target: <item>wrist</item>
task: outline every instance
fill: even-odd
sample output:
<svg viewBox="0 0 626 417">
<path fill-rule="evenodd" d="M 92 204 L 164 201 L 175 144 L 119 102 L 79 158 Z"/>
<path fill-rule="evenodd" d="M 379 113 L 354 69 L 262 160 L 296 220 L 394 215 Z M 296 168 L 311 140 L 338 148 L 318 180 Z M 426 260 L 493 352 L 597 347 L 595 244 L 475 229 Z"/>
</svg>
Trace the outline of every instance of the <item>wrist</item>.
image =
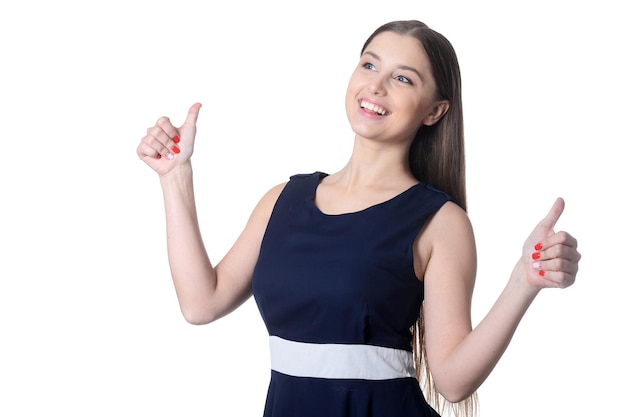
<svg viewBox="0 0 626 417">
<path fill-rule="evenodd" d="M 160 180 L 161 186 L 165 194 L 169 194 L 172 192 L 176 193 L 181 192 L 185 193 L 193 190 L 193 173 L 190 160 L 177 165 L 165 174 L 159 176 Z"/>
<path fill-rule="evenodd" d="M 193 172 L 190 160 L 185 162 L 178 164 L 166 173 L 159 176 L 162 186 L 170 183 L 176 183 L 182 180 L 186 180 L 192 177 Z"/>
<path fill-rule="evenodd" d="M 528 275 L 526 266 L 523 259 L 520 259 L 515 266 L 511 278 L 511 283 L 515 288 L 516 293 L 522 295 L 526 298 L 533 300 L 539 292 L 541 288 L 533 284 L 532 280 Z"/>
</svg>

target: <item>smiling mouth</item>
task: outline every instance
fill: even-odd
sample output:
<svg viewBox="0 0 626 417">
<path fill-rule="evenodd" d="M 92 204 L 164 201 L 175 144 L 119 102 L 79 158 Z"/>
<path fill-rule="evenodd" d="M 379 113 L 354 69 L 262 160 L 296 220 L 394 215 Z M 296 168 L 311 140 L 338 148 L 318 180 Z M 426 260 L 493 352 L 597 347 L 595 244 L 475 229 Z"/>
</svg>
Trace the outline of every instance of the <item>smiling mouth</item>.
<svg viewBox="0 0 626 417">
<path fill-rule="evenodd" d="M 374 112 L 379 115 L 383 116 L 387 114 L 387 111 L 383 108 L 367 101 L 363 100 L 361 100 L 360 105 L 361 108 Z"/>
</svg>

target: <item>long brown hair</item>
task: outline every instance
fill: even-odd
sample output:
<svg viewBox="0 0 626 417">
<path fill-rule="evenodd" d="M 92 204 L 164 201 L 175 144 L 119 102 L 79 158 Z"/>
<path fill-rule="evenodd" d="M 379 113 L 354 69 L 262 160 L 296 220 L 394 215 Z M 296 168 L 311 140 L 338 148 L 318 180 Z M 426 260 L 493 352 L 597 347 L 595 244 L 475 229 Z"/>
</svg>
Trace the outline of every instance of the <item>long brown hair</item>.
<svg viewBox="0 0 626 417">
<path fill-rule="evenodd" d="M 419 181 L 427 183 L 450 195 L 463 210 L 467 210 L 465 168 L 464 135 L 460 70 L 455 50 L 448 39 L 418 20 L 391 21 L 377 28 L 365 42 L 361 54 L 378 34 L 385 32 L 392 32 L 413 37 L 421 43 L 428 57 L 437 88 L 437 100 L 449 100 L 449 108 L 445 115 L 434 125 L 420 127 L 411 145 L 409 153 L 409 162 L 412 173 Z M 478 400 L 476 392 L 463 401 L 453 404 L 446 400 L 437 390 L 429 370 L 424 340 L 424 321 L 422 304 L 418 321 L 413 328 L 413 351 L 416 364 L 416 374 L 428 402 L 443 415 L 449 409 L 457 416 L 473 416 L 478 414 Z"/>
</svg>

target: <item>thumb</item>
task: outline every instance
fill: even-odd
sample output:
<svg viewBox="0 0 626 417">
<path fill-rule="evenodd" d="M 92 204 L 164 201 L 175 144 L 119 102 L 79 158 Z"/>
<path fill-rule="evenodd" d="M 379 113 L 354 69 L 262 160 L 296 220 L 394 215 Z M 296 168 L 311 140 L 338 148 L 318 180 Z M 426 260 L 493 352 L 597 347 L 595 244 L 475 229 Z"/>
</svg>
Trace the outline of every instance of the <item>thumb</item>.
<svg viewBox="0 0 626 417">
<path fill-rule="evenodd" d="M 188 128 L 191 127 L 195 128 L 196 123 L 198 118 L 199 112 L 202 105 L 201 103 L 196 103 L 191 106 L 189 110 L 185 121 L 183 125 L 184 126 Z"/>
<path fill-rule="evenodd" d="M 557 198 L 549 212 L 543 220 L 539 224 L 539 225 L 547 228 L 553 230 L 557 222 L 564 210 L 565 203 L 561 197 Z"/>
</svg>

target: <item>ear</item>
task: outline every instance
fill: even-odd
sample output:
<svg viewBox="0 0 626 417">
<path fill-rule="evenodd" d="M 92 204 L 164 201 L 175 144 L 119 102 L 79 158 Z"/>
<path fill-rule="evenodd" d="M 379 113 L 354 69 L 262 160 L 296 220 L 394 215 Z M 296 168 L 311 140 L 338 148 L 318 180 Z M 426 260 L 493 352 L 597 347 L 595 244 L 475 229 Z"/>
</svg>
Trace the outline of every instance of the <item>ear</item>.
<svg viewBox="0 0 626 417">
<path fill-rule="evenodd" d="M 438 122 L 447 112 L 449 108 L 449 100 L 442 100 L 441 101 L 435 102 L 431 110 L 427 115 L 423 121 L 423 125 L 431 126 Z"/>
</svg>

